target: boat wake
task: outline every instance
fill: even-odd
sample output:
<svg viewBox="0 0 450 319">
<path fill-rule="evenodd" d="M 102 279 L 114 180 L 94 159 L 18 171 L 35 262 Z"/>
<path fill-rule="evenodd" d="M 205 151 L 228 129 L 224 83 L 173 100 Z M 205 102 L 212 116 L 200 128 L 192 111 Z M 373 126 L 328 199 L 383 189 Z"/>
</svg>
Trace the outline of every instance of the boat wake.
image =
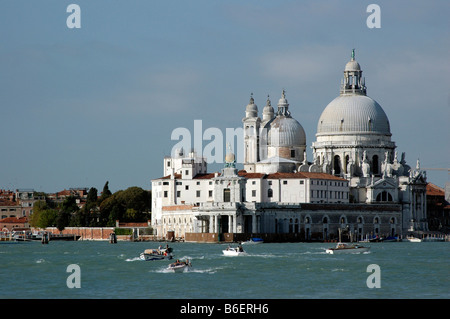
<svg viewBox="0 0 450 319">
<path fill-rule="evenodd" d="M 141 257 L 132 257 L 134 258 L 129 258 L 125 259 L 126 262 L 139 261 L 143 261 L 139 258 Z"/>
<path fill-rule="evenodd" d="M 192 267 L 193 268 L 188 268 L 184 269 L 183 273 L 198 273 L 213 274 L 217 272 L 219 270 L 225 268 L 223 267 L 215 267 L 203 269 Z M 157 273 L 174 273 L 174 272 L 166 267 L 162 268 L 151 270 L 148 272 Z"/>
</svg>

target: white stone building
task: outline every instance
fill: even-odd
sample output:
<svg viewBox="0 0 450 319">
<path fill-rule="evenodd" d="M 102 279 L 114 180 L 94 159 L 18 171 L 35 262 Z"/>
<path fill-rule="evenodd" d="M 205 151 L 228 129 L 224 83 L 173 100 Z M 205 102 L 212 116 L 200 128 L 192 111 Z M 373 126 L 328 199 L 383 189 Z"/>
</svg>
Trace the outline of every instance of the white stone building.
<svg viewBox="0 0 450 319">
<path fill-rule="evenodd" d="M 359 239 L 368 234 L 375 235 L 399 235 L 410 231 L 427 230 L 426 215 L 426 176 L 417 163 L 416 169 L 412 169 L 406 164 L 404 156 L 399 160 L 391 136 L 389 120 L 379 104 L 365 94 L 367 90 L 360 66 L 355 59 L 353 50 L 351 61 L 345 66 L 340 95 L 326 107 L 319 118 L 316 140 L 312 143 L 313 163 L 306 160 L 306 135 L 300 123 L 292 117 L 284 90 L 275 112 L 268 97 L 260 119 L 253 95 L 245 109 L 245 116 L 242 121 L 244 130 L 244 169 L 239 171 L 235 166 L 234 154 L 228 153 L 221 173 L 208 173 L 205 159 L 197 157 L 194 152 L 185 155 L 182 149 L 173 157 L 164 158 L 164 177 L 152 181 L 152 224 L 158 235 L 163 237 L 169 231 L 174 231 L 176 237 L 184 237 L 190 234 L 294 234 L 300 240 L 317 238 L 325 240 L 337 235 L 339 229 L 345 229 Z"/>
</svg>

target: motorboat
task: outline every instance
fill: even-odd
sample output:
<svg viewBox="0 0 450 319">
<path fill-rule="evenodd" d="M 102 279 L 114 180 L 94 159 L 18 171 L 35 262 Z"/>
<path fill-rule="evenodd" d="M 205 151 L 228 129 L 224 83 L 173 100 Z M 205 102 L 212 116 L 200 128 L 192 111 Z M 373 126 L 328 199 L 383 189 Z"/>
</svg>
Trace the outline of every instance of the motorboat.
<svg viewBox="0 0 450 319">
<path fill-rule="evenodd" d="M 246 241 L 241 244 L 259 244 L 264 242 L 265 241 L 261 238 L 254 237 L 252 238 L 251 238 L 247 241 Z"/>
<path fill-rule="evenodd" d="M 243 250 L 242 246 L 237 246 L 239 247 L 229 247 L 225 250 L 223 250 L 223 254 L 226 256 L 235 256 L 246 255 L 247 253 Z"/>
<path fill-rule="evenodd" d="M 402 241 L 407 242 L 422 242 L 422 239 L 415 237 L 405 237 L 407 238 L 403 238 Z"/>
<path fill-rule="evenodd" d="M 327 248 L 325 252 L 329 254 L 356 254 L 369 252 L 370 248 L 371 247 L 366 247 L 359 244 L 348 243 L 350 244 L 339 242 L 336 246 L 335 248 Z"/>
<path fill-rule="evenodd" d="M 168 247 L 164 249 L 163 248 L 153 249 L 147 249 L 142 253 L 140 255 L 140 259 L 145 261 L 160 260 L 168 259 L 169 260 L 173 258 L 173 252 L 172 254 L 173 249 L 169 247 Z"/>
<path fill-rule="evenodd" d="M 166 269 L 172 272 L 179 273 L 183 272 L 188 271 L 192 268 L 191 262 L 190 264 L 189 260 L 183 261 L 181 261 L 177 260 L 175 263 L 170 264 Z"/>
</svg>

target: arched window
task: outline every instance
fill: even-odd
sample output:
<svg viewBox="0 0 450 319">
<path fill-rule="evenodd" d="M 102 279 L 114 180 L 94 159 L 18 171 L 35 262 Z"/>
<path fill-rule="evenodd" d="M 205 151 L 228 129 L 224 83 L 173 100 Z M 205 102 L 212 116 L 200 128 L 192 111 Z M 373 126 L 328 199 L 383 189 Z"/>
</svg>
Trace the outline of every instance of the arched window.
<svg viewBox="0 0 450 319">
<path fill-rule="evenodd" d="M 335 175 L 340 175 L 341 171 L 340 159 L 339 155 L 335 155 L 334 158 L 334 171 Z"/>
<path fill-rule="evenodd" d="M 379 174 L 379 167 L 378 156 L 376 155 L 375 154 L 372 158 L 372 170 L 374 175 Z"/>
<path fill-rule="evenodd" d="M 381 202 L 387 202 L 387 201 L 391 202 L 393 201 L 393 197 L 392 196 L 389 192 L 385 191 L 384 191 L 380 193 L 379 193 L 376 198 L 376 201 Z"/>
<path fill-rule="evenodd" d="M 344 171 L 346 173 L 351 173 L 347 171 L 347 167 L 349 163 L 349 155 L 347 155 L 345 156 Z"/>
<path fill-rule="evenodd" d="M 323 223 L 326 224 L 328 223 L 328 218 L 325 216 L 323 219 Z"/>
<path fill-rule="evenodd" d="M 269 188 L 268 191 L 268 197 L 271 198 L 273 197 L 273 190 Z"/>
</svg>

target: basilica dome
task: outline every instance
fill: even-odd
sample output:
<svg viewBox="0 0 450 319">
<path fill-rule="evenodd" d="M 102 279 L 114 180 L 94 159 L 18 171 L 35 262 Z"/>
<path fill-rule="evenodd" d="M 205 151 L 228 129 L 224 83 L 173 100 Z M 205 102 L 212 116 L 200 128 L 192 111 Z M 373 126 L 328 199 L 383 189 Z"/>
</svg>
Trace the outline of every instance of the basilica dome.
<svg viewBox="0 0 450 319">
<path fill-rule="evenodd" d="M 303 128 L 298 121 L 291 117 L 277 116 L 270 124 L 270 128 L 268 132 L 268 146 L 285 147 L 291 147 L 302 146 L 306 145 L 306 136 L 305 132 Z"/>
<path fill-rule="evenodd" d="M 389 121 L 382 107 L 373 99 L 365 95 L 340 95 L 331 102 L 327 106 L 322 113 L 319 119 L 317 130 L 318 134 L 334 133 L 365 132 L 370 132 L 387 135 L 391 135 Z"/>
<path fill-rule="evenodd" d="M 268 128 L 268 146 L 279 147 L 297 147 L 306 145 L 306 135 L 304 130 L 300 123 L 292 117 L 288 108 L 289 106 L 288 102 L 285 96 L 285 92 L 283 89 L 282 96 L 278 102 L 278 107 L 277 116 L 265 126 Z"/>
<path fill-rule="evenodd" d="M 365 82 L 360 65 L 355 59 L 355 54 L 353 49 L 351 59 L 346 65 L 344 71 L 344 77 L 341 83 L 340 95 L 328 104 L 320 116 L 317 128 L 317 136 L 321 136 L 329 134 L 351 134 L 372 133 L 391 136 L 389 120 L 381 106 L 374 100 L 367 96 Z"/>
</svg>

